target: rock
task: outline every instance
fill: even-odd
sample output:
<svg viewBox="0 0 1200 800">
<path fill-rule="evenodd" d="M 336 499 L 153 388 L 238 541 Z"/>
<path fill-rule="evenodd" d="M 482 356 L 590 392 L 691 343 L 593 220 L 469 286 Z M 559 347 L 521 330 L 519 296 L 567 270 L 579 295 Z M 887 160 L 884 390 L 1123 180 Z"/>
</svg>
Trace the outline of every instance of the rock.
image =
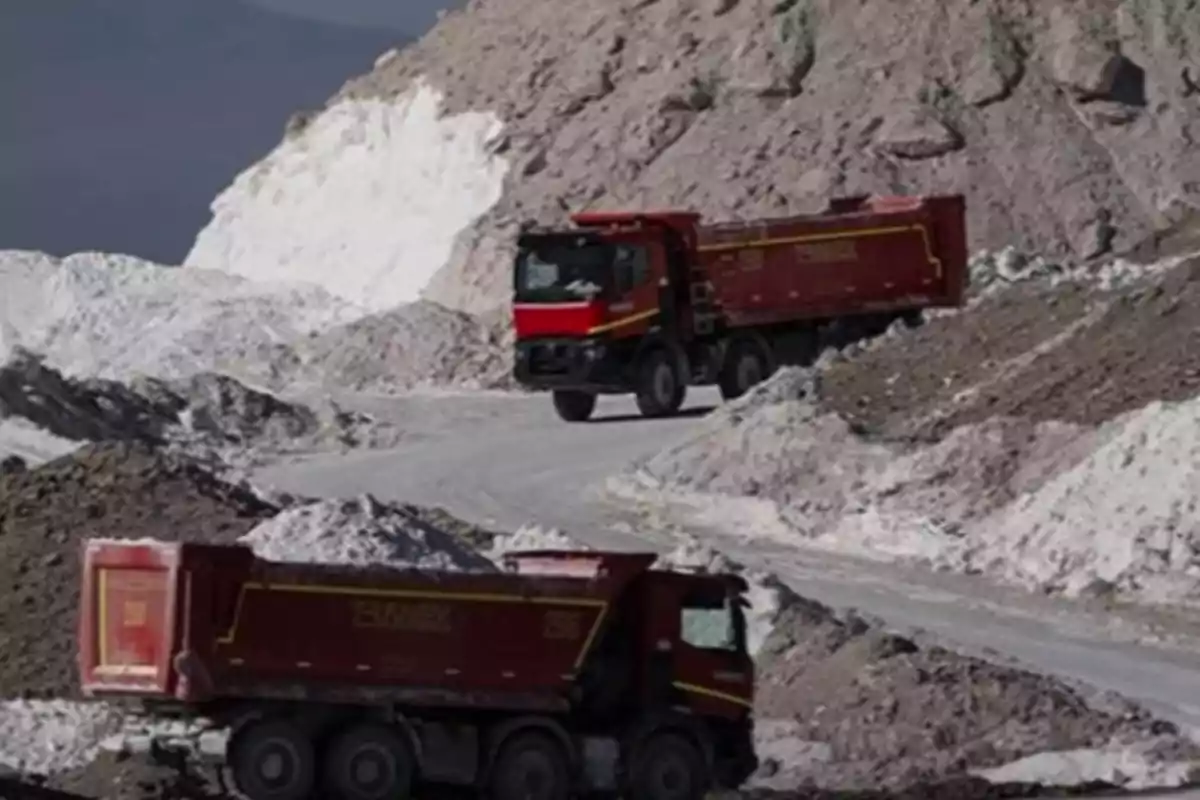
<svg viewBox="0 0 1200 800">
<path fill-rule="evenodd" d="M 1111 97 L 1123 72 L 1128 71 L 1132 66 L 1120 51 L 1116 42 L 1085 26 L 1083 18 L 1062 7 L 1057 7 L 1051 12 L 1049 34 L 1052 50 L 1049 61 L 1051 76 L 1057 83 L 1071 91 L 1078 99 L 1085 100 Z"/>
<path fill-rule="evenodd" d="M 957 150 L 963 146 L 963 139 L 958 133 L 938 118 L 932 110 L 922 105 L 897 111 L 886 118 L 876 137 L 876 147 L 883 152 L 905 159 L 924 159 L 933 158 Z"/>
<path fill-rule="evenodd" d="M 982 107 L 1006 98 L 1020 80 L 1024 68 L 1023 60 L 1013 36 L 1004 23 L 993 16 L 988 16 L 984 24 L 983 46 L 976 49 L 962 71 L 959 82 L 959 91 L 964 101 L 977 107 Z"/>
<path fill-rule="evenodd" d="M 0 460 L 0 475 L 13 475 L 25 472 L 27 469 L 27 464 L 20 456 L 13 455 Z"/>
</svg>

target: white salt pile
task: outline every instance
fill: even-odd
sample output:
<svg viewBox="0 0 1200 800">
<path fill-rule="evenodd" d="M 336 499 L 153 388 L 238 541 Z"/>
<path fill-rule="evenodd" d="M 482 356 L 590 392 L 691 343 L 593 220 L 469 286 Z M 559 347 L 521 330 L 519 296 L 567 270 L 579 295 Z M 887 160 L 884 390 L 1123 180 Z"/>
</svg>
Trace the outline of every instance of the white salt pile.
<svg viewBox="0 0 1200 800">
<path fill-rule="evenodd" d="M 213 202 L 213 221 L 200 233 L 184 264 L 218 270 L 259 280 L 301 280 L 317 284 L 355 304 L 377 312 L 417 299 L 436 272 L 450 259 L 456 236 L 499 200 L 508 162 L 491 152 L 491 144 L 504 128 L 495 114 L 480 112 L 441 116 L 442 93 L 420 81 L 405 94 L 392 100 L 342 100 L 315 116 L 303 130 L 290 136 L 262 161 L 245 171 Z"/>
<path fill-rule="evenodd" d="M 382 503 L 368 494 L 353 499 L 317 501 L 287 509 L 258 525 L 240 539 L 264 559 L 288 562 L 317 562 L 353 565 L 384 565 L 396 567 L 451 571 L 462 570 L 494 570 L 492 563 L 464 542 L 421 521 L 400 507 Z"/>
<path fill-rule="evenodd" d="M 785 370 L 759 390 L 713 414 L 692 438 L 648 459 L 607 483 L 611 494 L 647 504 L 666 504 L 693 520 L 749 536 L 769 535 L 791 543 L 881 559 L 916 558 L 937 567 L 971 572 L 1068 595 L 1113 590 L 1150 602 L 1200 603 L 1200 409 L 1200 399 L 1177 404 L 1156 403 L 1119 418 L 1094 431 L 1063 423 L 998 418 L 960 428 L 935 445 L 919 446 L 864 441 L 838 416 L 820 411 L 811 399 L 817 389 L 812 374 Z"/>
<path fill-rule="evenodd" d="M 18 772 L 45 774 L 76 768 L 92 761 L 100 751 L 103 740 L 121 728 L 121 715 L 103 704 L 57 700 L 10 700 L 0 703 L 0 766 L 7 766 Z"/>
</svg>

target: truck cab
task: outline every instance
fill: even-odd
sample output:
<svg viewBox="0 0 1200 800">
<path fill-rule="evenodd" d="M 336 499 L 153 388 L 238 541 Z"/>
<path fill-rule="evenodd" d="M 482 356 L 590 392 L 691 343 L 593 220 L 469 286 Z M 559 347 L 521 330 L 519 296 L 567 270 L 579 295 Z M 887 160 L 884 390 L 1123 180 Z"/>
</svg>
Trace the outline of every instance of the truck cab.
<svg viewBox="0 0 1200 800">
<path fill-rule="evenodd" d="M 528 230 L 519 237 L 514 269 L 513 320 L 516 336 L 515 376 L 520 383 L 534 389 L 553 391 L 560 414 L 573 416 L 565 406 L 594 404 L 595 395 L 627 393 L 638 380 L 635 367 L 641 350 L 656 339 L 687 342 L 693 321 L 688 269 L 698 215 L 684 212 L 628 213 L 577 213 L 570 218 L 577 228 L 569 230 Z M 677 388 L 672 385 L 660 399 L 666 411 Z M 680 390 L 688 378 L 673 374 Z"/>
</svg>

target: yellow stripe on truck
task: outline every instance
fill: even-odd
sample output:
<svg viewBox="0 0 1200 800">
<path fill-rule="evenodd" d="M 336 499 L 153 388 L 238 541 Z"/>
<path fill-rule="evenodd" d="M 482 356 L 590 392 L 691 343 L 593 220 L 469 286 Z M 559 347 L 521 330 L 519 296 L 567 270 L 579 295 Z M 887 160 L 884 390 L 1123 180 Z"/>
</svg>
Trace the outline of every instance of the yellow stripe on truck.
<svg viewBox="0 0 1200 800">
<path fill-rule="evenodd" d="M 618 328 L 627 326 L 650 318 L 658 314 L 658 309 L 652 309 L 647 311 L 641 312 L 615 320 L 593 327 L 587 330 L 587 335 L 592 335 L 607 332 Z"/>
<path fill-rule="evenodd" d="M 745 242 L 714 243 L 697 247 L 697 252 L 704 253 L 728 252 L 751 248 L 763 248 L 805 243 L 902 234 L 903 233 L 917 233 L 921 236 L 927 261 L 935 267 L 936 276 L 940 279 L 943 274 L 943 265 L 941 259 L 935 256 L 927 227 L 923 225 L 912 225 L 872 228 L 788 237 L 767 238 Z"/>
</svg>

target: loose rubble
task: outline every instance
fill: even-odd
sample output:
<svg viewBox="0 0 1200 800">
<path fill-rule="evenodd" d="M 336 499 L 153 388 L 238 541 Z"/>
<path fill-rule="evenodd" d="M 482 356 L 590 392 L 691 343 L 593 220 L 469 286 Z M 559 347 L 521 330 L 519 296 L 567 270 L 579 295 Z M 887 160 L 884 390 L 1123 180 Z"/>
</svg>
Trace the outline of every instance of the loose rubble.
<svg viewBox="0 0 1200 800">
<path fill-rule="evenodd" d="M 627 498 L 670 503 L 694 519 L 804 545 L 884 559 L 904 558 L 1052 592 L 1193 605 L 1200 601 L 1200 581 L 1191 569 L 1200 540 L 1195 540 L 1195 418 L 1200 379 L 1193 340 L 1200 311 L 1196 262 L 1191 260 L 1109 291 L 1077 283 L 1017 285 L 985 299 L 969 312 L 935 318 L 918 330 L 895 332 L 854 351 L 827 357 L 812 370 L 786 370 L 736 403 L 726 404 L 700 423 L 692 436 L 610 482 L 610 491 Z"/>
<path fill-rule="evenodd" d="M 4 422 L 5 446 L 30 454 L 57 457 L 86 442 L 125 441 L 175 449 L 231 466 L 244 467 L 285 453 L 346 448 L 377 443 L 387 435 L 386 427 L 361 414 L 347 412 L 328 400 L 314 409 L 249 388 L 229 376 L 202 372 L 185 379 L 163 380 L 139 377 L 128 384 L 97 378 L 72 379 L 47 366 L 41 357 L 18 347 L 0 367 L 0 421 Z"/>
</svg>

